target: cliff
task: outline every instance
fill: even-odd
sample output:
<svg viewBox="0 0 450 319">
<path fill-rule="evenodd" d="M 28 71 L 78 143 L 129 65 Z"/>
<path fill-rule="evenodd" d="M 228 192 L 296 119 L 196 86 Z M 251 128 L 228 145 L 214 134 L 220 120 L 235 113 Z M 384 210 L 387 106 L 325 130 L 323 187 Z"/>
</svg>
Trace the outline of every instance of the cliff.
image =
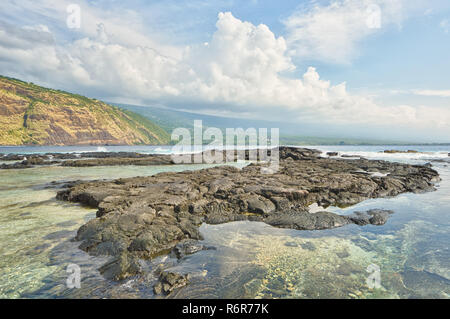
<svg viewBox="0 0 450 319">
<path fill-rule="evenodd" d="M 122 145 L 143 144 L 168 144 L 169 136 L 167 132 L 149 120 L 135 113 L 112 106 L 98 100 L 62 91 L 45 88 L 15 79 L 0 76 L 0 145 L 91 145 L 118 144 Z"/>
</svg>

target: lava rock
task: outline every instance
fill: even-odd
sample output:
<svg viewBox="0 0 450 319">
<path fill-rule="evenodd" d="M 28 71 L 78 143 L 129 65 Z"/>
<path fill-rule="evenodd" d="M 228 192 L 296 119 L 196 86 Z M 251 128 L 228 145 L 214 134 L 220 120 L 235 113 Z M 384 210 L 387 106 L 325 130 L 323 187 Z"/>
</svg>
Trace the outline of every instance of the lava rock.
<svg viewBox="0 0 450 319">
<path fill-rule="evenodd" d="M 162 271 L 159 277 L 159 282 L 153 286 L 153 290 L 156 295 L 168 295 L 175 290 L 185 286 L 189 283 L 189 274 L 183 275 L 168 271 Z"/>
</svg>

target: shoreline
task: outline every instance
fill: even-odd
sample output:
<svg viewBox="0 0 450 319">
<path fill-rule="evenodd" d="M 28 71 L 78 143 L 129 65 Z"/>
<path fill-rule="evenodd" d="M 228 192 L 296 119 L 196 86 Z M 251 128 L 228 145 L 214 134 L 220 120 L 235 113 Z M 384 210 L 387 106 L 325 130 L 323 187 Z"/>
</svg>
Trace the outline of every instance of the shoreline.
<svg viewBox="0 0 450 319">
<path fill-rule="evenodd" d="M 225 166 L 180 173 L 162 173 L 149 177 L 138 177 L 108 181 L 77 182 L 67 185 L 67 189 L 58 192 L 57 198 L 98 208 L 97 217 L 78 229 L 76 240 L 81 241 L 80 248 L 92 255 L 109 255 L 114 257 L 113 261 L 104 265 L 100 270 L 106 278 L 119 280 L 142 273 L 138 259 L 148 259 L 178 251 L 177 257 L 205 249 L 196 241 L 202 239 L 198 229 L 202 223 L 217 224 L 240 220 L 261 221 L 276 227 L 303 230 L 316 230 L 340 227 L 350 224 L 365 225 L 384 225 L 392 212 L 385 210 L 375 210 L 343 216 L 328 212 L 310 213 L 307 208 L 312 202 L 324 206 L 354 205 L 366 199 L 393 196 L 407 192 L 422 192 L 435 190 L 433 184 L 439 180 L 438 173 L 429 167 L 363 159 L 354 160 L 325 158 L 319 156 L 321 152 L 314 150 L 280 147 L 280 172 L 270 175 L 260 175 L 261 164 L 251 164 L 241 170 Z M 166 274 L 163 270 L 160 274 L 160 282 L 166 289 L 159 286 L 155 289 L 165 295 L 188 283 L 188 278 Z M 380 172 L 383 176 L 360 173 Z"/>
</svg>

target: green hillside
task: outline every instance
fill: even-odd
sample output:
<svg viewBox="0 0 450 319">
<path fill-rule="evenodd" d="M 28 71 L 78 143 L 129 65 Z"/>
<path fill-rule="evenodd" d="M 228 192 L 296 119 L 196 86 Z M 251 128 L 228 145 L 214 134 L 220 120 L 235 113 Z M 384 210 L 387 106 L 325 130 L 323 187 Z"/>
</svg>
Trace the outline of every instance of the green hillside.
<svg viewBox="0 0 450 319">
<path fill-rule="evenodd" d="M 167 132 L 147 118 L 128 110 L 124 110 L 95 99 L 91 99 L 80 95 L 42 87 L 34 84 L 6 77 L 0 76 L 0 145 L 100 145 L 167 144 L 170 140 Z"/>
</svg>

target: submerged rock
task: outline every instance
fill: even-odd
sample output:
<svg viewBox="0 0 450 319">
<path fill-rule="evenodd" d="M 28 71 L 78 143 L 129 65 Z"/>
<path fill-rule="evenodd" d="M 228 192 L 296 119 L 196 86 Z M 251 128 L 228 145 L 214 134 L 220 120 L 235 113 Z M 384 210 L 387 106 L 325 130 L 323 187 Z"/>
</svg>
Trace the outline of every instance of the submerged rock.
<svg viewBox="0 0 450 319">
<path fill-rule="evenodd" d="M 411 269 L 407 269 L 401 273 L 403 283 L 407 289 L 408 289 L 412 292 L 412 296 L 409 298 L 421 298 L 447 298 L 450 294 L 450 281 L 446 278 L 430 272 L 426 271 L 416 271 Z"/>
<path fill-rule="evenodd" d="M 227 165 L 195 171 L 161 173 L 154 176 L 129 178 L 110 181 L 76 182 L 70 184 L 69 188 L 58 192 L 56 198 L 81 203 L 98 208 L 97 217 L 81 227 L 77 233 L 76 240 L 82 241 L 80 248 L 94 255 L 112 255 L 119 259 L 103 271 L 113 278 L 124 278 L 139 271 L 134 258 L 149 258 L 174 252 L 180 256 L 203 249 L 189 242 L 202 239 L 199 228 L 202 223 L 216 224 L 243 220 L 260 221 L 276 227 L 303 230 L 315 230 L 335 228 L 350 224 L 365 225 L 383 225 L 392 212 L 384 210 L 372 210 L 364 213 L 359 212 L 346 216 L 324 211 L 309 213 L 308 206 L 315 202 L 321 206 L 349 206 L 370 198 L 393 196 L 406 192 L 421 192 L 434 190 L 433 181 L 439 180 L 438 173 L 429 167 L 363 159 L 350 160 L 320 157 L 321 151 L 280 147 L 280 169 L 273 174 L 261 174 L 261 168 L 268 164 L 251 164 L 241 170 Z M 354 173 L 362 170 L 389 174 L 383 177 Z M 186 247 L 176 246 L 181 243 L 186 243 Z"/>
<path fill-rule="evenodd" d="M 315 245 L 311 242 L 305 242 L 307 243 L 302 243 L 301 246 L 303 249 L 311 251 L 317 250 L 316 249 Z"/>
</svg>

